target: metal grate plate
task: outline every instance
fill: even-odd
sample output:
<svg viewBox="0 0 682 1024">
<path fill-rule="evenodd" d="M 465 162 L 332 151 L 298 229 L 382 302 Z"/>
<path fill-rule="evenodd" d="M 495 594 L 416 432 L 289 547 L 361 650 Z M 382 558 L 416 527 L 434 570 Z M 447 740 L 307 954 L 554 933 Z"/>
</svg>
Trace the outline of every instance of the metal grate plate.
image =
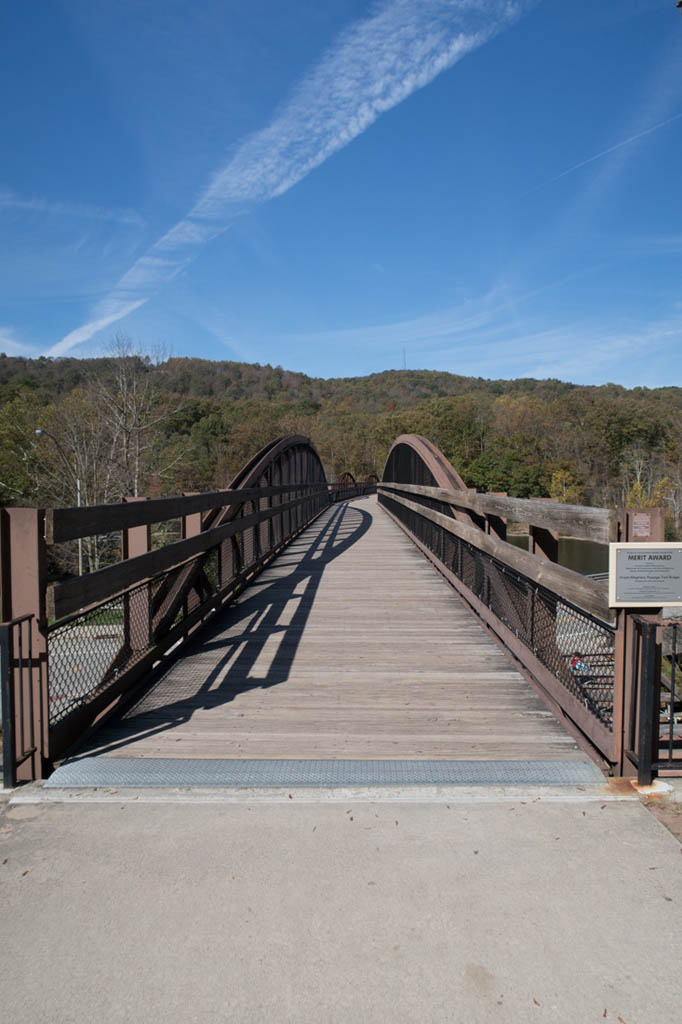
<svg viewBox="0 0 682 1024">
<path fill-rule="evenodd" d="M 599 783 L 605 777 L 592 762 L 457 761 L 315 760 L 265 760 L 130 758 L 91 756 L 67 762 L 57 769 L 45 783 L 48 788 L 79 787 L 318 787 L 441 785 L 578 785 Z"/>
</svg>

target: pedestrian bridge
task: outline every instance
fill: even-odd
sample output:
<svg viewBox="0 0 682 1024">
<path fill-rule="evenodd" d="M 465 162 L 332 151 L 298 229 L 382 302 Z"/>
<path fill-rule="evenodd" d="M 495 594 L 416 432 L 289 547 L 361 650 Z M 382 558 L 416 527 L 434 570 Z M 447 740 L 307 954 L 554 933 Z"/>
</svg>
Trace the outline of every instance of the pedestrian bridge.
<svg viewBox="0 0 682 1024">
<path fill-rule="evenodd" d="M 9 510 L 5 564 L 17 566 L 18 552 L 36 570 L 6 580 L 16 614 L 3 627 L 5 780 L 49 777 L 47 786 L 267 786 L 444 783 L 584 783 L 646 767 L 674 769 L 680 742 L 675 721 L 677 660 L 673 657 L 668 726 L 661 697 L 660 653 L 653 621 L 610 611 L 603 586 L 554 563 L 558 529 L 606 541 L 618 534 L 618 521 L 613 512 L 476 494 L 466 489 L 455 471 L 427 440 L 409 435 L 396 439 L 381 481 L 358 486 L 350 476 L 329 486 L 316 453 L 305 437 L 281 438 L 253 458 L 228 491 L 86 509 Z M 88 575 L 49 585 L 44 566 L 48 546 L 121 530 L 123 558 Z M 182 522 L 181 539 L 152 550 L 149 524 L 175 518 Z M 529 523 L 529 552 L 506 543 L 506 519 Z M 648 736 L 641 728 L 645 712 L 651 718 Z"/>
</svg>

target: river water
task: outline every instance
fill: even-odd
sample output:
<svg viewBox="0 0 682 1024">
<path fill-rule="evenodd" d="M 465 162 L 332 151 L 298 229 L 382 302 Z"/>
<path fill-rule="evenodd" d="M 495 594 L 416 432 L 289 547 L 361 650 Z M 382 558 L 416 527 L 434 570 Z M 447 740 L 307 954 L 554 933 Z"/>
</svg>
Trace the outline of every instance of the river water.
<svg viewBox="0 0 682 1024">
<path fill-rule="evenodd" d="M 608 546 L 590 541 L 571 538 L 559 538 L 558 563 L 582 574 L 604 573 L 608 571 L 608 562 L 609 550 Z M 528 550 L 528 536 L 511 535 L 507 538 L 509 542 L 520 548 Z"/>
</svg>

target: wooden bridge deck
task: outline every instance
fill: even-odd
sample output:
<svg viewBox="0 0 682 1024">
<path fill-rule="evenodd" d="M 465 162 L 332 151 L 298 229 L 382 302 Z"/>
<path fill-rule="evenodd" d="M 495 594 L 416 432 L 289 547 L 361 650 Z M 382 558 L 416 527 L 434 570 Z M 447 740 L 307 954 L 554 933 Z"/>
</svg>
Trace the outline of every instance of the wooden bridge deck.
<svg viewBox="0 0 682 1024">
<path fill-rule="evenodd" d="M 270 566 L 233 606 L 128 710 L 97 733 L 87 751 L 107 756 L 159 758 L 230 758 L 574 761 L 588 760 L 495 643 L 372 497 L 330 507 Z"/>
</svg>

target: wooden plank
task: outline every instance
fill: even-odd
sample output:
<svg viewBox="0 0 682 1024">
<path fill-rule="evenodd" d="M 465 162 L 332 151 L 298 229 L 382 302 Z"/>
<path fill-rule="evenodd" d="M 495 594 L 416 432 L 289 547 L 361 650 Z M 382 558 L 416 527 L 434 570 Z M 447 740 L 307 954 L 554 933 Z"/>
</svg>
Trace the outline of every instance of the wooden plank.
<svg viewBox="0 0 682 1024">
<path fill-rule="evenodd" d="M 237 489 L 150 500 L 143 503 L 120 503 L 90 506 L 57 508 L 46 510 L 46 543 L 52 544 L 95 535 L 100 535 L 134 527 L 179 518 L 211 509 L 229 507 L 260 498 L 304 491 L 308 495 L 327 491 L 327 484 L 306 485 L 292 484 L 287 486 Z"/>
<path fill-rule="evenodd" d="M 50 741 L 51 757 L 58 759 L 68 753 L 73 744 L 84 736 L 88 736 L 100 721 L 108 718 L 118 705 L 124 703 L 135 683 L 150 672 L 169 648 L 175 648 L 178 644 L 184 646 L 201 623 L 218 609 L 230 603 L 245 584 L 260 572 L 302 531 L 298 530 L 279 544 L 276 548 L 233 579 L 228 587 L 214 595 L 167 632 L 160 642 L 105 689 L 96 692 L 75 712 L 50 730 Z"/>
<path fill-rule="evenodd" d="M 427 496 L 447 503 L 457 508 L 470 509 L 482 515 L 493 515 L 557 531 L 562 534 L 606 544 L 617 539 L 617 512 L 609 509 L 538 501 L 534 499 L 521 499 L 468 491 L 460 491 L 410 484 L 382 482 L 377 485 L 379 493 L 397 491 Z"/>
<path fill-rule="evenodd" d="M 447 531 L 513 568 L 534 582 L 607 623 L 615 622 L 615 614 L 608 604 L 608 597 L 600 583 L 583 576 L 567 568 L 550 562 L 485 533 L 392 492 L 388 496 L 393 500 L 441 526 Z"/>
<path fill-rule="evenodd" d="M 613 763 L 614 737 L 613 731 L 595 717 L 547 668 L 489 608 L 417 538 L 411 535 L 408 529 L 396 519 L 397 524 L 450 582 L 483 621 L 487 623 L 505 646 L 525 667 L 534 683 L 540 687 L 543 697 L 558 717 L 568 716 L 570 721 L 575 724 L 605 758 Z"/>
<path fill-rule="evenodd" d="M 200 554 L 216 546 L 223 541 L 259 523 L 273 518 L 310 500 L 310 495 L 236 519 L 221 526 L 210 529 L 196 536 L 172 543 L 154 551 L 117 563 L 81 577 L 77 577 L 52 586 L 47 590 L 47 607 L 49 620 L 56 620 L 82 608 L 100 603 L 142 582 L 170 569 L 178 567 Z"/>
<path fill-rule="evenodd" d="M 327 509 L 240 597 L 227 614 L 219 614 L 188 649 L 129 709 L 96 734 L 88 748 L 112 756 L 166 757 L 490 760 L 585 760 L 585 755 L 475 618 L 372 497 Z"/>
</svg>

